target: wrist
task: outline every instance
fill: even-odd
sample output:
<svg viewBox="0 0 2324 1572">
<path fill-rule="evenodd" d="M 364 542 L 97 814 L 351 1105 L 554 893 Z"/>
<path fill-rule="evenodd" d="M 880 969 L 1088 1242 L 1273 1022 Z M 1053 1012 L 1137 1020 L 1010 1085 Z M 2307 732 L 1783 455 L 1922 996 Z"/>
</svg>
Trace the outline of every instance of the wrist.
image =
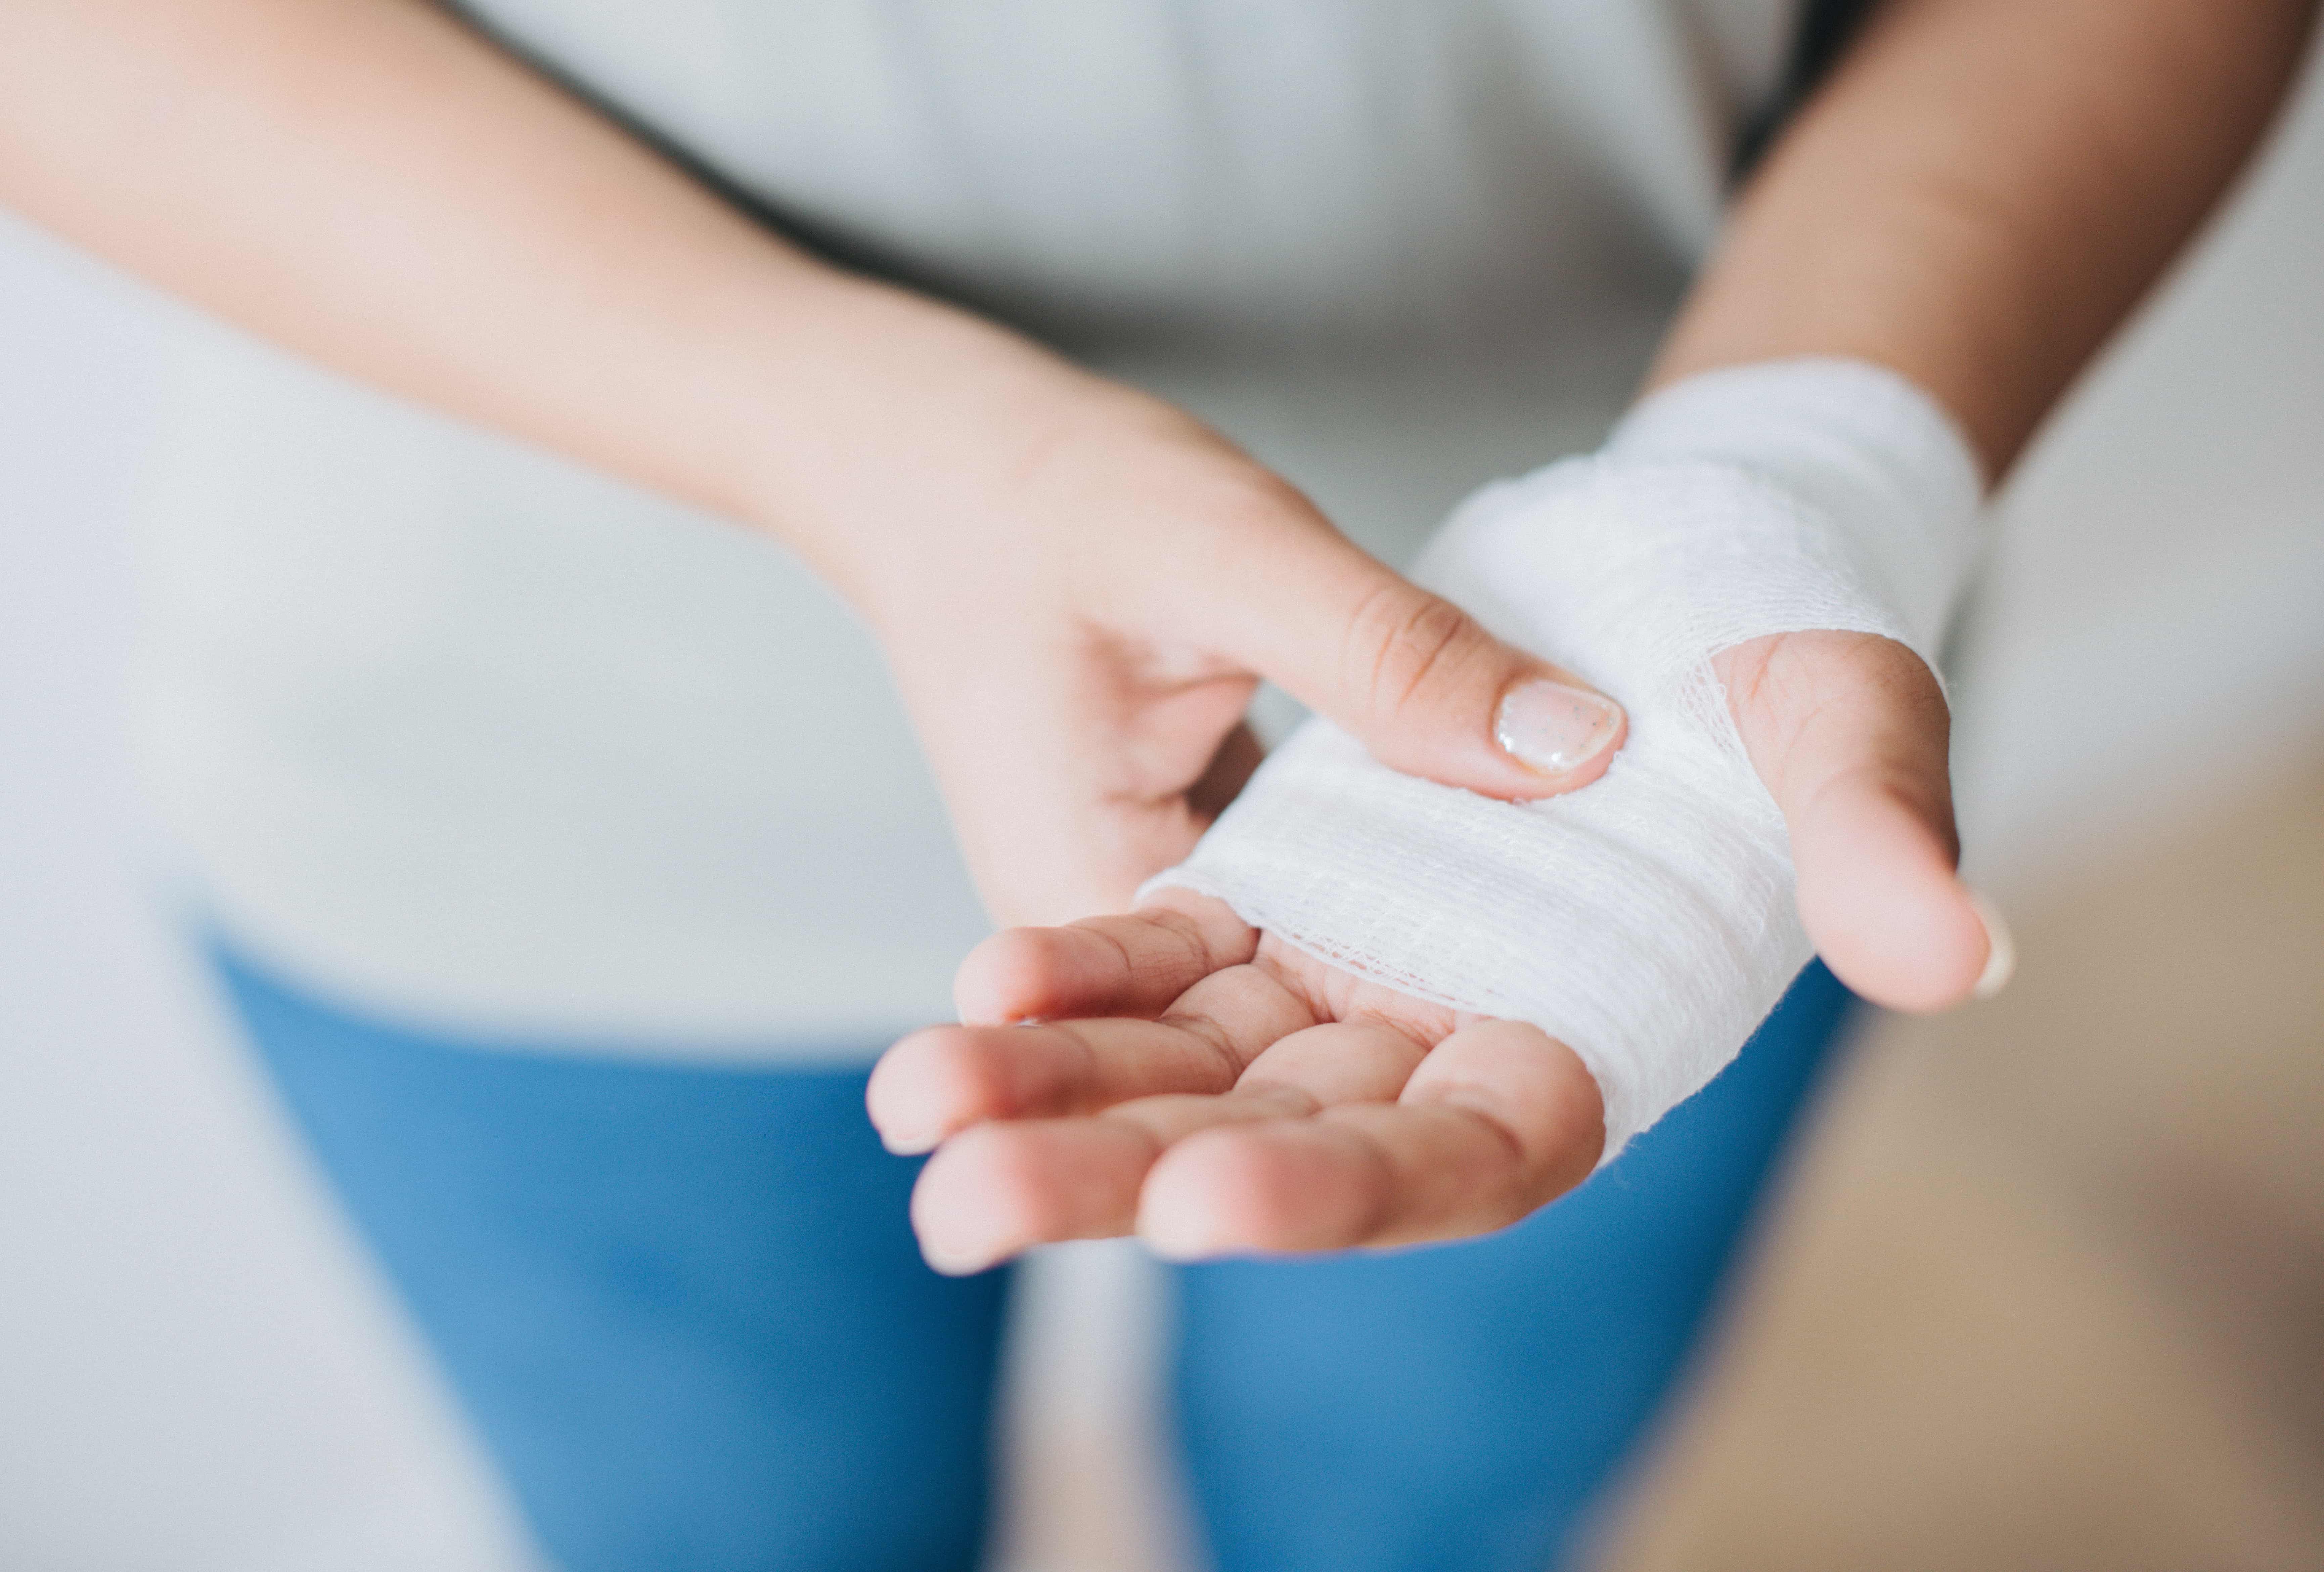
<svg viewBox="0 0 2324 1572">
<path fill-rule="evenodd" d="M 887 286 L 840 275 L 785 341 L 779 375 L 764 378 L 752 416 L 762 439 L 742 445 L 745 520 L 796 550 L 886 640 L 950 626 L 971 607 L 1019 621 L 1045 600 L 1079 615 L 1143 621 L 1185 580 L 1171 568 L 1211 559 L 1185 539 L 1190 529 L 1208 539 L 1241 521 L 1307 508 L 1283 482 L 1196 419 L 1159 399 L 1084 369 L 1036 342 L 962 310 Z"/>
<path fill-rule="evenodd" d="M 887 284 L 820 269 L 752 331 L 737 336 L 744 383 L 733 402 L 740 415 L 721 450 L 719 489 L 734 499 L 731 512 L 798 552 L 849 599 L 862 605 L 873 594 L 872 575 L 994 510 L 994 501 L 1042 434 L 1065 420 L 1088 375 L 1028 339 L 959 309 Z"/>
<path fill-rule="evenodd" d="M 1701 372 L 1662 387 L 1642 400 L 1609 437 L 1605 452 L 1618 460 L 1708 462 L 1733 467 L 1796 499 L 1825 520 L 1926 654 L 1932 649 L 1980 550 L 1983 479 L 1977 456 L 1958 423 L 1932 397 L 1901 375 L 1867 360 L 1794 356 Z"/>
</svg>

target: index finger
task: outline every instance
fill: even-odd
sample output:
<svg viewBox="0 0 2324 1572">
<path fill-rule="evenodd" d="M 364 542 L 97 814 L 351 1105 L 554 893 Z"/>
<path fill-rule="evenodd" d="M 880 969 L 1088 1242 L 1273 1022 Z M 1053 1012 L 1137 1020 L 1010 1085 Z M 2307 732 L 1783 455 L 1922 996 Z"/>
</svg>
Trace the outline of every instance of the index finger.
<svg viewBox="0 0 2324 1572">
<path fill-rule="evenodd" d="M 925 1151 L 966 1126 L 989 1120 L 1018 1120 L 1088 1112 L 1134 1098 L 1171 1092 L 1225 1092 L 1268 1045 L 1314 1022 L 1305 1001 L 1262 967 L 1244 966 L 1213 974 L 1182 996 L 1169 1013 L 1156 1019 L 1103 1018 L 1009 1026 L 926 1028 L 899 1040 L 875 1066 L 866 1092 L 868 1111 L 890 1151 Z"/>
<path fill-rule="evenodd" d="M 1172 888 L 1134 913 L 1088 919 L 1062 927 L 1009 929 L 984 940 L 963 961 L 955 979 L 955 1005 L 962 1022 L 972 1026 L 1089 1017 L 1159 1016 L 1203 978 L 1252 959 L 1259 936 L 1222 902 Z"/>
</svg>

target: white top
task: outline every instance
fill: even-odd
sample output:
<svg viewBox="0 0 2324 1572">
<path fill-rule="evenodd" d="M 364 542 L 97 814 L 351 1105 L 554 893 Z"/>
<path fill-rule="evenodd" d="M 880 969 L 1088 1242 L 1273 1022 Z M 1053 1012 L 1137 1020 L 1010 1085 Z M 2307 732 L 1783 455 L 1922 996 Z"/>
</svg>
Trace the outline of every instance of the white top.
<svg viewBox="0 0 2324 1572">
<path fill-rule="evenodd" d="M 187 343 L 144 512 L 145 760 L 196 900 L 244 947 L 355 1002 L 485 1037 L 556 1037 L 622 1050 L 758 1058 L 862 1058 L 899 1029 L 948 1015 L 951 969 L 986 926 L 875 650 L 844 608 L 777 546 L 562 462 L 349 385 L 220 331 Z M 871 0 L 793 7 L 764 0 L 489 0 L 470 9 L 503 37 L 750 193 L 809 240 L 1004 317 L 1208 417 L 1303 485 L 1360 541 L 1397 559 L 1475 485 L 1596 441 L 1633 384 L 1690 258 L 1710 234 L 1736 132 L 1773 89 L 1790 23 L 1786 0 L 1371 0 L 1258 7 L 1216 0 Z"/>
</svg>

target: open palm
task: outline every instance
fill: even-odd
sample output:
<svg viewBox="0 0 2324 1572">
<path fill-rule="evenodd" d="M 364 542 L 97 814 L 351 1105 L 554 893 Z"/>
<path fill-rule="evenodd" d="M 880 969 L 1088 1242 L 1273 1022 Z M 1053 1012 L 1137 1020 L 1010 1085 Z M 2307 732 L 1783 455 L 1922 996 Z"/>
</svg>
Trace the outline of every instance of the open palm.
<svg viewBox="0 0 2324 1572">
<path fill-rule="evenodd" d="M 1588 1175 L 1604 1140 L 1599 1090 L 1577 1057 L 1535 1027 L 1458 1013 L 1359 979 L 1257 932 L 1216 901 L 1175 890 L 1136 914 L 999 934 L 964 965 L 959 989 L 965 1020 L 982 1023 L 930 1029 L 900 1041 L 874 1072 L 870 1105 L 891 1147 L 936 1151 L 914 1197 L 914 1223 L 933 1265 L 972 1271 L 1044 1241 L 1139 1233 L 1162 1255 L 1190 1258 L 1232 1250 L 1305 1251 L 1397 1244 L 1484 1231 L 1517 1220 Z"/>
<path fill-rule="evenodd" d="M 999 933 L 964 963 L 957 989 L 963 1024 L 913 1033 L 881 1059 L 869 1088 L 871 1115 L 893 1150 L 934 1152 L 914 1196 L 913 1220 L 930 1262 L 947 1271 L 976 1271 L 1041 1242 L 1137 1233 L 1166 1257 L 1388 1245 L 1477 1234 L 1517 1221 L 1589 1175 L 1605 1140 L 1600 1091 L 1575 1053 L 1533 1026 L 1456 1013 L 1342 972 L 1242 923 L 1223 903 L 1173 890 L 1137 913 Z M 1946 767 L 1947 710 L 1932 675 L 1908 650 L 1867 634 L 1805 633 L 1758 641 L 1720 658 L 1739 730 L 1790 828 L 1803 921 L 1832 968 L 1860 994 L 1904 1009 L 1940 1008 L 1992 979 L 2005 952 L 1958 878 Z"/>
</svg>

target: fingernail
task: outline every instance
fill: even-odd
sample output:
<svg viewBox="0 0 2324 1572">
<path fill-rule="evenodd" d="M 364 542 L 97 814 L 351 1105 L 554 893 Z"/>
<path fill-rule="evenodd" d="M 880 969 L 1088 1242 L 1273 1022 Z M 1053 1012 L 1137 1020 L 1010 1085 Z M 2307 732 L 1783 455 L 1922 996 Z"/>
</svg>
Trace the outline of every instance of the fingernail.
<svg viewBox="0 0 2324 1572">
<path fill-rule="evenodd" d="M 2011 979 L 2016 966 L 2016 950 L 2010 929 L 1997 908 L 1986 897 L 1972 889 L 1968 895 L 1986 930 L 1988 939 L 1988 957 L 1971 994 L 1978 1000 L 1990 999 L 2003 990 Z"/>
<path fill-rule="evenodd" d="M 1623 711 L 1613 701 L 1595 693 L 1547 680 L 1533 680 L 1515 687 L 1504 697 L 1496 717 L 1494 736 L 1501 748 L 1527 767 L 1546 773 L 1564 773 L 1574 770 L 1610 746 L 1618 730 Z"/>
</svg>

